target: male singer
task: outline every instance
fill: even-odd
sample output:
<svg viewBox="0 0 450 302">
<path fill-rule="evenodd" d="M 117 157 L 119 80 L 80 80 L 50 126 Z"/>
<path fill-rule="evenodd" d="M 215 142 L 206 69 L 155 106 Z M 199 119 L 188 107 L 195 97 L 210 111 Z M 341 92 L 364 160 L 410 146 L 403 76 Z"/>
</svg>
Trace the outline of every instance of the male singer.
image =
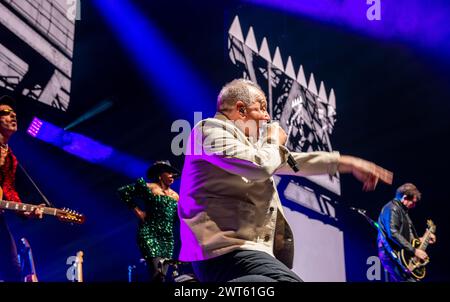
<svg viewBox="0 0 450 302">
<path fill-rule="evenodd" d="M 342 173 L 352 173 L 363 185 L 363 190 L 372 190 L 376 187 L 378 180 L 392 184 L 392 173 L 372 163 L 359 158 L 326 152 L 290 153 L 284 146 L 288 135 L 275 123 L 267 125 L 263 136 L 259 138 L 261 125 L 269 121 L 266 98 L 262 90 L 253 82 L 242 79 L 237 79 L 225 85 L 218 96 L 216 116 L 197 123 L 191 133 L 182 174 L 179 207 L 182 246 L 179 260 L 193 262 L 194 270 L 199 280 L 204 282 L 251 281 L 290 281 L 297 282 L 303 280 L 291 271 L 293 260 L 293 238 L 291 230 L 285 218 L 277 191 L 272 176 L 276 174 L 306 175 L 325 174 L 333 175 L 338 171 Z M 296 174 L 287 163 L 289 156 L 293 157 L 300 169 Z"/>
</svg>

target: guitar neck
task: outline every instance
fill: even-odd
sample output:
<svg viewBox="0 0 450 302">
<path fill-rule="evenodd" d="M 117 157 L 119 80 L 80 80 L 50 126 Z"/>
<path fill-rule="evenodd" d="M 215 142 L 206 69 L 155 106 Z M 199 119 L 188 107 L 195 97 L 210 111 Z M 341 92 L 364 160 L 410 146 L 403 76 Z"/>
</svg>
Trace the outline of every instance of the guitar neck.
<svg viewBox="0 0 450 302">
<path fill-rule="evenodd" d="M 423 237 L 424 239 L 421 243 L 419 247 L 419 249 L 423 250 L 424 252 L 428 246 L 429 242 L 431 238 L 431 234 L 433 234 L 428 230 L 427 230 L 424 235 Z"/>
<path fill-rule="evenodd" d="M 7 209 L 20 212 L 33 212 L 39 206 L 35 205 L 27 204 L 17 202 L 0 200 L 0 209 Z M 60 210 L 55 208 L 43 207 L 40 208 L 42 209 L 44 214 L 56 216 L 58 215 Z"/>
</svg>

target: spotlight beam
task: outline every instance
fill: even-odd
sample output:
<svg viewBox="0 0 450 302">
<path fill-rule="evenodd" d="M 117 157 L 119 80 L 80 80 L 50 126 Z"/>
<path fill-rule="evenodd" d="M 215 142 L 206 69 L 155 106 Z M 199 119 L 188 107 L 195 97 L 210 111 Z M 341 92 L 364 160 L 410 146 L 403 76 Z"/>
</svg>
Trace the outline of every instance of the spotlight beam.
<svg viewBox="0 0 450 302">
<path fill-rule="evenodd" d="M 113 102 L 108 100 L 104 100 L 93 108 L 81 116 L 64 128 L 64 130 L 68 130 L 89 119 L 110 108 L 113 104 Z"/>
<path fill-rule="evenodd" d="M 205 85 L 205 83 L 184 58 L 178 54 L 174 46 L 165 39 L 154 24 L 127 0 L 93 0 L 94 4 L 118 37 L 137 65 L 143 73 L 148 84 L 157 89 L 164 98 L 167 108 L 172 111 L 176 108 L 176 113 L 191 116 L 193 111 L 201 111 L 209 115 L 215 112 L 214 96 Z"/>
</svg>

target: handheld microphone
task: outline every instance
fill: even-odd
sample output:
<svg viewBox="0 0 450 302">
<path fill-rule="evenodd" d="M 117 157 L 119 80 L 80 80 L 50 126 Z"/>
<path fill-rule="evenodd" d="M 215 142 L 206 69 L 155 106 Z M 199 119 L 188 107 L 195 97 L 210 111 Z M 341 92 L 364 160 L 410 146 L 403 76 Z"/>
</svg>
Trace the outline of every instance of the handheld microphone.
<svg viewBox="0 0 450 302">
<path fill-rule="evenodd" d="M 299 170 L 298 166 L 296 161 L 290 152 L 288 152 L 288 157 L 287 162 L 294 172 L 298 172 Z"/>
<path fill-rule="evenodd" d="M 287 154 L 288 155 L 287 162 L 288 164 L 294 172 L 298 172 L 299 170 L 297 163 L 292 154 L 286 148 Z M 274 123 L 278 123 L 276 122 L 271 121 L 273 120 L 268 120 L 265 126 L 267 127 L 269 124 Z"/>
</svg>

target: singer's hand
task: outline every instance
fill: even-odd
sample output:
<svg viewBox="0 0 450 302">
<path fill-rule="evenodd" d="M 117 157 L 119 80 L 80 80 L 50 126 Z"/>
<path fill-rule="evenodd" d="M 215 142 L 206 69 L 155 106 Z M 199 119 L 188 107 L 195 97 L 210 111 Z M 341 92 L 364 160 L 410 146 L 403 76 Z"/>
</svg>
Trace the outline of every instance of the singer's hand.
<svg viewBox="0 0 450 302">
<path fill-rule="evenodd" d="M 144 221 L 145 221 L 146 217 L 146 213 L 139 208 L 140 207 L 136 207 L 133 209 L 135 214 L 138 218 L 139 220 Z"/>
<path fill-rule="evenodd" d="M 393 177 L 393 173 L 371 162 L 355 157 L 342 155 L 340 158 L 339 165 L 339 171 L 345 173 L 352 173 L 354 176 L 356 178 L 363 183 L 363 191 L 370 191 L 374 190 L 379 180 L 387 184 L 392 184 Z"/>
<path fill-rule="evenodd" d="M 268 138 L 273 140 L 274 141 L 278 141 L 279 145 L 283 145 L 285 144 L 287 139 L 287 135 L 284 130 L 280 127 L 278 123 L 272 123 L 268 125 L 267 132 Z"/>
</svg>

